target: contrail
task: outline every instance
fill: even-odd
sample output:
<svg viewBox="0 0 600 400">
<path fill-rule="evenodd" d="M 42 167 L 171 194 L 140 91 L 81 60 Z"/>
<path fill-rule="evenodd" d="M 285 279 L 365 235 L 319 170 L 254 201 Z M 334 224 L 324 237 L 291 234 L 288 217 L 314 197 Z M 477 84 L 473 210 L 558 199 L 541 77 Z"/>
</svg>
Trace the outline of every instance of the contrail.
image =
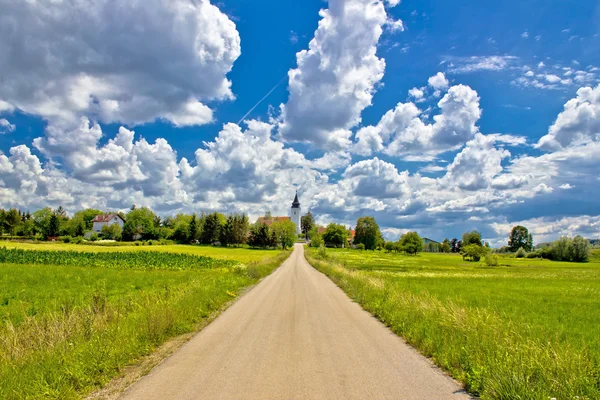
<svg viewBox="0 0 600 400">
<path fill-rule="evenodd" d="M 270 91 L 253 106 L 237 123 L 238 125 L 263 101 L 288 77 L 287 73 Z"/>
</svg>

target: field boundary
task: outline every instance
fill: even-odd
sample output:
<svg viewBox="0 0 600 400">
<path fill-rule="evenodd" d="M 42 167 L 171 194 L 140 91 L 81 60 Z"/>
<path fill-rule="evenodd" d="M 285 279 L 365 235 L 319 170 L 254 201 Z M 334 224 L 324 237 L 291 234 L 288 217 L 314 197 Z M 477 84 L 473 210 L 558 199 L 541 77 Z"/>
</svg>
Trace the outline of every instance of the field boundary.
<svg viewBox="0 0 600 400">
<path fill-rule="evenodd" d="M 176 352 L 190 340 L 198 334 L 230 307 L 242 298 L 259 284 L 268 276 L 277 270 L 289 259 L 291 252 L 283 252 L 270 259 L 270 258 L 254 263 L 260 267 L 265 267 L 273 264 L 277 261 L 278 265 L 270 271 L 270 273 L 262 277 L 255 283 L 243 289 L 240 294 L 226 303 L 218 310 L 214 311 L 207 317 L 197 324 L 193 331 L 168 339 L 154 350 L 151 354 L 141 357 L 138 361 L 124 367 L 120 374 L 112 379 L 102 387 L 85 396 L 85 400 L 112 400 L 116 399 L 131 386 L 146 375 Z"/>
</svg>

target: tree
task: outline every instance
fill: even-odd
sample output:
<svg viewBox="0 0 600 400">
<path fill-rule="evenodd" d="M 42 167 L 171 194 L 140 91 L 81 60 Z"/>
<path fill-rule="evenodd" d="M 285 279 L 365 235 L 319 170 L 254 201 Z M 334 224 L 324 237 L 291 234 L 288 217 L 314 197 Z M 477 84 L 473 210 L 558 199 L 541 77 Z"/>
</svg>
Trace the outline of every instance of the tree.
<svg viewBox="0 0 600 400">
<path fill-rule="evenodd" d="M 584 237 L 577 235 L 571 242 L 569 248 L 569 252 L 568 250 L 570 260 L 576 262 L 585 262 L 589 261 L 590 249 L 590 245 L 588 240 L 583 238 Z"/>
<path fill-rule="evenodd" d="M 391 241 L 387 241 L 384 246 L 386 251 L 387 252 L 391 252 L 397 249 L 397 244 Z"/>
<path fill-rule="evenodd" d="M 250 230 L 250 237 L 249 242 L 250 246 L 255 247 L 265 248 L 270 246 L 271 233 L 269 228 L 266 224 L 262 223 L 257 223 L 252 226 Z"/>
<path fill-rule="evenodd" d="M 409 254 L 416 254 L 423 250 L 423 242 L 417 232 L 408 232 L 402 235 L 398 243 L 398 249 L 403 251 Z"/>
<path fill-rule="evenodd" d="M 318 234 L 311 236 L 310 247 L 314 247 L 318 248 L 322 246 L 324 246 L 324 241 L 322 235 Z"/>
<path fill-rule="evenodd" d="M 124 225 L 122 233 L 123 239 L 128 241 L 135 240 L 138 238 L 145 240 L 156 239 L 158 238 L 158 232 L 155 226 L 155 215 L 153 211 L 146 207 L 142 207 L 140 208 L 136 208 L 129 211 L 126 216 L 126 221 Z"/>
<path fill-rule="evenodd" d="M 309 233 L 313 228 L 315 226 L 313 217 L 311 212 L 309 210 L 306 215 L 301 217 L 301 230 L 304 235 L 305 235 L 305 239 L 309 239 Z"/>
<path fill-rule="evenodd" d="M 276 235 L 277 243 L 281 245 L 284 250 L 289 247 L 292 247 L 296 241 L 297 235 L 296 233 L 297 229 L 296 225 L 290 220 L 286 220 L 282 221 L 278 221 L 272 224 L 271 227 L 272 232 Z"/>
<path fill-rule="evenodd" d="M 60 220 L 58 215 L 54 213 L 53 213 L 50 218 L 50 219 L 47 230 L 45 233 L 46 238 L 59 236 L 60 226 Z"/>
<path fill-rule="evenodd" d="M 246 214 L 235 214 L 233 218 L 233 230 L 232 234 L 233 244 L 237 245 L 241 245 L 245 244 L 248 240 L 249 232 L 249 220 Z"/>
<path fill-rule="evenodd" d="M 462 239 L 462 245 L 465 246 L 473 244 L 479 246 L 483 246 L 482 240 L 481 237 L 481 233 L 475 230 L 472 230 L 474 231 L 464 233 Z"/>
<path fill-rule="evenodd" d="M 51 216 L 53 215 L 53 210 L 49 207 L 44 208 L 34 212 L 33 215 L 34 224 L 36 233 L 39 233 L 43 235 L 46 235 L 50 221 Z"/>
<path fill-rule="evenodd" d="M 5 213 L 4 222 L 6 229 L 11 235 L 15 235 L 17 230 L 19 226 L 22 222 L 22 217 L 17 209 L 11 209 Z"/>
<path fill-rule="evenodd" d="M 479 246 L 476 244 L 469 244 L 462 247 L 461 252 L 462 257 L 463 255 L 463 260 L 478 261 L 488 253 L 489 249 L 483 246 Z"/>
<path fill-rule="evenodd" d="M 204 222 L 202 232 L 200 236 L 200 241 L 205 244 L 213 244 L 219 240 L 222 226 L 226 223 L 226 219 L 224 215 L 216 212 L 204 216 Z"/>
<path fill-rule="evenodd" d="M 226 246 L 234 243 L 233 235 L 234 223 L 234 219 L 233 215 L 229 215 L 226 219 L 225 224 L 221 227 L 220 236 L 219 240 L 221 244 Z"/>
<path fill-rule="evenodd" d="M 440 246 L 440 252 L 445 253 L 449 253 L 451 252 L 451 248 L 449 240 L 446 238 L 445 238 Z"/>
<path fill-rule="evenodd" d="M 512 228 L 509 238 L 508 242 L 508 246 L 511 252 L 516 252 L 519 248 L 523 248 L 526 251 L 531 251 L 533 248 L 533 241 L 532 236 L 529 232 L 527 228 L 523 226 L 517 225 Z"/>
<path fill-rule="evenodd" d="M 187 238 L 186 236 L 187 241 L 191 243 L 198 239 L 199 236 L 198 231 L 198 227 L 196 215 L 194 212 L 188 225 L 186 226 L 185 222 L 184 221 L 183 226 L 178 227 L 184 232 L 181 232 L 180 236 L 183 236 L 184 233 L 187 229 Z"/>
<path fill-rule="evenodd" d="M 375 250 L 379 241 L 383 238 L 378 225 L 373 217 L 361 217 L 357 219 L 355 231 L 354 244 L 363 244 L 367 250 Z"/>
<path fill-rule="evenodd" d="M 324 242 L 327 246 L 342 247 L 346 245 L 348 239 L 349 233 L 345 226 L 338 224 L 330 223 L 327 227 L 323 235 Z"/>
<path fill-rule="evenodd" d="M 121 240 L 122 234 L 122 229 L 119 224 L 114 223 L 109 225 L 104 225 L 101 230 L 102 237 L 105 239 L 110 240 Z"/>
<path fill-rule="evenodd" d="M 462 246 L 462 241 L 455 238 L 454 238 L 450 241 L 451 251 L 453 253 L 460 253 Z"/>
</svg>

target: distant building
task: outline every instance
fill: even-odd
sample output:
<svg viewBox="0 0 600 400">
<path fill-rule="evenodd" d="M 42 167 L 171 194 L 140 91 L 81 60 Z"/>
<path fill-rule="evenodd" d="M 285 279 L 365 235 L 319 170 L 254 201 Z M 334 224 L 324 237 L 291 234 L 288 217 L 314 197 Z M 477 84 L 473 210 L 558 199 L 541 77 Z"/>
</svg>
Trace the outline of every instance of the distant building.
<svg viewBox="0 0 600 400">
<path fill-rule="evenodd" d="M 298 234 L 301 233 L 301 208 L 300 203 L 298 199 L 298 194 L 297 191 L 290 210 L 290 217 L 292 221 L 296 224 Z"/>
<path fill-rule="evenodd" d="M 256 222 L 258 224 L 264 224 L 268 226 L 270 226 L 275 222 L 279 222 L 286 221 L 290 220 L 290 217 L 284 216 L 274 216 L 276 217 L 269 216 L 265 216 L 263 217 L 259 217 Z"/>
<path fill-rule="evenodd" d="M 431 243 L 439 245 L 441 245 L 441 243 L 431 239 L 425 237 L 421 239 L 426 247 L 427 246 Z"/>
<path fill-rule="evenodd" d="M 120 215 L 113 213 L 109 213 L 107 214 L 102 214 L 98 215 L 92 220 L 93 226 L 92 230 L 97 233 L 101 233 L 103 226 L 109 226 L 114 224 L 118 224 L 122 229 L 124 225 L 124 219 Z"/>
</svg>

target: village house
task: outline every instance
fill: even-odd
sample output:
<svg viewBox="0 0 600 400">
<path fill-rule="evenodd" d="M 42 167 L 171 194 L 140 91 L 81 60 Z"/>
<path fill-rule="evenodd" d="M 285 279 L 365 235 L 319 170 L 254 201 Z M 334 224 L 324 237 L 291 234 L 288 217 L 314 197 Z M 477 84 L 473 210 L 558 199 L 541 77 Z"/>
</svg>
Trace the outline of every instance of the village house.
<svg viewBox="0 0 600 400">
<path fill-rule="evenodd" d="M 96 233 L 101 233 L 104 226 L 109 226 L 114 224 L 118 224 L 122 229 L 124 225 L 124 219 L 119 215 L 115 213 L 109 213 L 107 214 L 101 214 L 96 216 L 92 221 L 93 225 L 92 230 Z"/>
</svg>

